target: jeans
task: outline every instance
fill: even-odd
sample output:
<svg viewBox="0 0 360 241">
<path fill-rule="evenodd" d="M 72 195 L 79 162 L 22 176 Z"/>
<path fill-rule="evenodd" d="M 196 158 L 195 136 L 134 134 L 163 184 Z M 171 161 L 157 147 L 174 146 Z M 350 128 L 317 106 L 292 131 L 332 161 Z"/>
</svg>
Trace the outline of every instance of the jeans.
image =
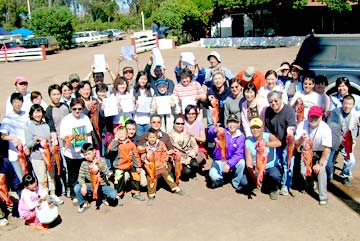
<svg viewBox="0 0 360 241">
<path fill-rule="evenodd" d="M 212 165 L 212 166 L 209 171 L 209 176 L 213 183 L 214 182 L 223 182 L 223 170 L 226 164 L 226 162 L 222 162 L 221 160 L 215 160 Z M 242 179 L 244 175 L 245 163 L 245 161 L 246 160 L 242 159 L 235 165 L 234 170 L 234 176 L 232 180 L 232 184 L 234 188 L 238 189 L 240 186 Z"/>
<path fill-rule="evenodd" d="M 136 125 L 137 127 L 136 134 L 137 136 L 141 136 L 146 132 L 149 130 L 150 126 L 149 124 L 138 124 Z"/>
<path fill-rule="evenodd" d="M 263 186 L 265 186 L 267 190 L 271 192 L 274 191 L 278 190 L 278 186 L 282 180 L 282 174 L 279 166 L 274 166 L 276 167 L 269 168 L 265 170 L 263 182 Z"/>
<path fill-rule="evenodd" d="M 335 156 L 337 156 L 337 152 L 339 152 L 334 150 L 334 149 L 331 149 L 331 151 L 329 155 L 327 163 L 326 168 L 327 175 L 329 179 L 333 179 L 334 169 Z"/>
<path fill-rule="evenodd" d="M 297 150 L 294 150 L 294 154 L 292 158 L 291 159 L 290 168 L 288 168 L 288 154 L 287 147 L 286 145 L 283 149 L 281 154 L 282 160 L 281 159 L 282 164 L 283 174 L 282 173 L 281 185 L 282 189 L 284 187 L 290 188 L 292 184 L 293 168 L 294 164 L 295 152 Z"/>
<path fill-rule="evenodd" d="M 24 174 L 18 162 L 19 161 L 10 161 L 10 163 L 11 163 L 16 174 L 20 181 L 21 181 L 23 176 L 24 176 Z"/>
<path fill-rule="evenodd" d="M 350 159 L 348 160 L 346 159 L 346 155 L 345 148 L 341 147 L 340 148 L 339 152 L 343 155 L 344 159 L 344 163 L 342 171 L 340 175 L 343 178 L 348 178 L 351 174 L 351 172 L 355 166 L 356 160 L 353 152 L 349 154 Z"/>
<path fill-rule="evenodd" d="M 110 186 L 101 186 L 101 189 L 104 194 L 105 195 L 109 198 L 111 199 L 115 199 L 117 195 L 117 193 L 115 189 L 114 189 Z M 85 203 L 85 199 L 83 195 L 81 193 L 81 189 L 82 185 L 78 183 L 78 184 L 75 185 L 74 190 L 76 197 L 80 206 L 84 204 Z M 92 194 L 92 188 L 91 183 L 86 183 L 87 189 L 87 194 Z"/>
</svg>

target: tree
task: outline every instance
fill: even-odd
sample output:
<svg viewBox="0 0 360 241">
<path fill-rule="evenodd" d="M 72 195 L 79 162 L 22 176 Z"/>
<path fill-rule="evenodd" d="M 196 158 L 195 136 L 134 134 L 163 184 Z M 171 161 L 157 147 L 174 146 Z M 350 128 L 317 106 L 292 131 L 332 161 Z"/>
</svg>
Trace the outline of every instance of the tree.
<svg viewBox="0 0 360 241">
<path fill-rule="evenodd" d="M 93 22 L 99 19 L 103 22 L 109 21 L 107 22 L 109 22 L 114 19 L 116 14 L 118 13 L 119 7 L 115 0 L 78 0 L 79 3 L 82 7 L 85 12 L 93 18 Z"/>
<path fill-rule="evenodd" d="M 71 36 L 74 30 L 73 27 L 73 23 L 74 17 L 69 8 L 65 7 L 56 6 L 51 8 L 46 7 L 35 9 L 32 13 L 32 17 L 29 22 L 36 35 L 50 35 L 55 37 L 58 41 L 61 48 L 69 48 L 70 46 Z"/>
</svg>

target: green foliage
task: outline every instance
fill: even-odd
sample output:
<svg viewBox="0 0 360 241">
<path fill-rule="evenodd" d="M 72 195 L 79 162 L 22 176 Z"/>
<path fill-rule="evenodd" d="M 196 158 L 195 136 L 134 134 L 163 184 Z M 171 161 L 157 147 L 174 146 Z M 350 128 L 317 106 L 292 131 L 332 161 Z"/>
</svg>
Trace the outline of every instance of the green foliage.
<svg viewBox="0 0 360 241">
<path fill-rule="evenodd" d="M 111 0 L 78 0 L 79 3 L 82 7 L 85 12 L 92 17 L 93 21 L 97 21 L 98 19 L 104 22 L 113 20 L 119 9 L 119 7 L 116 2 L 117 1 Z"/>
<path fill-rule="evenodd" d="M 351 11 L 352 9 L 351 5 L 346 1 L 348 0 L 324 0 L 326 3 L 329 9 L 333 10 L 333 11 L 341 13 L 345 11 Z"/>
<path fill-rule="evenodd" d="M 30 26 L 34 30 L 36 35 L 43 35 L 54 36 L 57 40 L 61 48 L 69 48 L 70 46 L 71 36 L 74 30 L 73 27 L 73 21 L 74 17 L 69 8 L 56 6 L 56 7 L 49 8 L 45 7 L 36 9 L 32 12 L 31 16 L 31 20 L 29 20 Z"/>
</svg>

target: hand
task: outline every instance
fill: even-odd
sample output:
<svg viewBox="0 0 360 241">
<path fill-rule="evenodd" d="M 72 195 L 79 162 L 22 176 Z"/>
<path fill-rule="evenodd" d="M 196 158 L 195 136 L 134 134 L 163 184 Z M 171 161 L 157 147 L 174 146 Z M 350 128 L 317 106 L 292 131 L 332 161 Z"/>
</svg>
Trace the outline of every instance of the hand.
<svg viewBox="0 0 360 241">
<path fill-rule="evenodd" d="M 303 143 L 307 138 L 308 140 L 308 136 L 307 133 L 303 133 L 301 137 L 301 142 Z"/>
<path fill-rule="evenodd" d="M 20 139 L 16 137 L 14 137 L 12 141 L 13 141 L 14 145 L 17 146 L 22 145 L 22 143 Z"/>
<path fill-rule="evenodd" d="M 81 188 L 80 192 L 82 196 L 86 196 L 87 192 L 87 188 L 86 184 L 83 184 Z"/>
<path fill-rule="evenodd" d="M 223 173 L 228 173 L 230 170 L 230 166 L 227 164 L 226 164 L 223 169 Z"/>
<path fill-rule="evenodd" d="M 174 150 L 172 149 L 168 150 L 167 153 L 168 155 L 172 155 L 174 152 Z"/>
<path fill-rule="evenodd" d="M 151 55 L 149 59 L 148 64 L 151 65 L 153 64 L 153 56 Z"/>
<path fill-rule="evenodd" d="M 93 73 L 95 69 L 95 66 L 93 65 L 91 65 L 91 72 Z"/>
<path fill-rule="evenodd" d="M 133 59 L 137 62 L 138 60 L 138 56 L 135 52 L 133 55 Z"/>
<path fill-rule="evenodd" d="M 211 96 L 208 96 L 208 100 L 211 102 L 215 97 L 213 95 L 209 95 Z"/>
<path fill-rule="evenodd" d="M 118 59 L 118 63 L 122 62 L 124 58 L 123 57 L 122 55 L 119 55 L 117 59 Z"/>
<path fill-rule="evenodd" d="M 110 71 L 110 68 L 108 64 L 105 65 L 105 70 L 108 71 Z"/>
<path fill-rule="evenodd" d="M 318 164 L 315 164 L 313 167 L 313 172 L 314 170 L 315 174 L 319 174 L 319 172 L 320 172 L 322 167 Z"/>
<path fill-rule="evenodd" d="M 56 138 L 52 138 L 51 140 L 52 146 L 55 146 L 59 144 L 58 139 Z"/>
<path fill-rule="evenodd" d="M 25 148 L 24 151 L 25 155 L 28 156 L 30 155 L 30 149 L 29 148 Z"/>
<path fill-rule="evenodd" d="M 140 167 L 136 168 L 136 172 L 140 174 L 142 169 L 143 168 L 138 168 Z"/>
<path fill-rule="evenodd" d="M 295 127 L 291 126 L 290 125 L 287 129 L 287 134 L 290 135 L 294 135 Z"/>
</svg>

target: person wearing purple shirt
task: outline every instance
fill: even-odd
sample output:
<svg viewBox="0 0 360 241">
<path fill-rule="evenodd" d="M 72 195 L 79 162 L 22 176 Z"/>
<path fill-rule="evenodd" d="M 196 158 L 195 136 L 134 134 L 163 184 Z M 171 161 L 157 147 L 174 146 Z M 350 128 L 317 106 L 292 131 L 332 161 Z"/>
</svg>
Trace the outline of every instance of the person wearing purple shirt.
<svg viewBox="0 0 360 241">
<path fill-rule="evenodd" d="M 227 125 L 228 127 L 224 129 L 225 133 L 227 151 L 226 152 L 226 161 L 222 161 L 220 148 L 216 146 L 212 156 L 214 160 L 212 166 L 209 171 L 209 176 L 211 180 L 211 187 L 216 188 L 222 186 L 224 183 L 224 174 L 228 173 L 232 170 L 234 174 L 232 181 L 232 185 L 236 190 L 240 190 L 241 186 L 241 181 L 244 175 L 245 163 L 244 151 L 245 141 L 245 137 L 239 129 L 240 122 L 238 117 L 234 114 L 230 114 L 227 120 Z M 211 128 L 208 132 L 209 138 L 214 139 L 216 138 L 217 134 L 222 129 L 218 128 Z"/>
</svg>

